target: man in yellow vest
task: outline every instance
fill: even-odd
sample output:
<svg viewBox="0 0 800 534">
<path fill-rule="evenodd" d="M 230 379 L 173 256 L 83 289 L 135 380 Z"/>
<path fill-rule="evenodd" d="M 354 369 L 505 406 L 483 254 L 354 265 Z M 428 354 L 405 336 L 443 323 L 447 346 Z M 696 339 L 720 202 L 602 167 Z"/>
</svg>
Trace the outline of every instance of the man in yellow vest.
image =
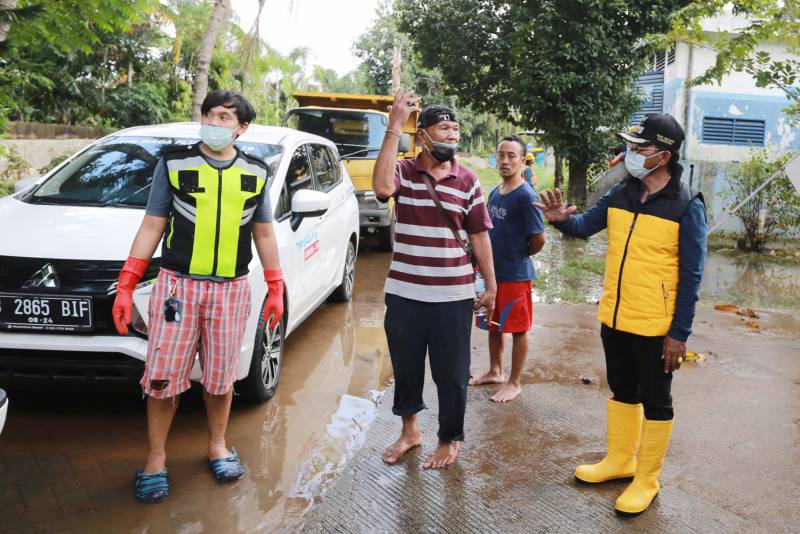
<svg viewBox="0 0 800 534">
<path fill-rule="evenodd" d="M 660 489 L 658 479 L 673 427 L 671 388 L 673 373 L 683 361 L 698 298 L 706 251 L 707 223 L 702 195 L 692 191 L 681 181 L 682 169 L 678 162 L 680 147 L 685 137 L 682 127 L 668 114 L 654 114 L 646 117 L 636 126 L 619 135 L 628 143 L 624 163 L 629 175 L 617 184 L 586 213 L 575 216 L 576 206 L 565 206 L 560 190 L 544 192 L 539 205 L 548 221 L 565 234 L 585 238 L 607 228 L 608 234 L 604 287 L 598 311 L 607 368 L 608 384 L 614 396 L 608 400 L 608 453 L 600 463 L 578 466 L 574 475 L 581 482 L 598 483 L 613 479 L 633 477 L 633 481 L 615 502 L 616 511 L 625 514 L 635 514 L 645 511 Z"/>
<path fill-rule="evenodd" d="M 251 298 L 248 275 L 254 241 L 268 287 L 268 297 L 263 309 L 263 319 L 273 329 L 283 314 L 283 284 L 269 198 L 266 164 L 239 151 L 233 143 L 256 117 L 252 106 L 238 93 L 222 90 L 210 93 L 201 105 L 200 143 L 167 149 L 156 167 L 145 215 L 119 279 L 112 314 L 118 333 L 126 336 L 132 315 L 132 295 L 158 245 L 162 241 L 160 271 L 150 297 L 148 351 L 141 385 L 147 399 L 148 442 L 149 450 L 145 466 L 136 472 L 135 495 L 140 502 L 153 503 L 165 500 L 169 492 L 165 449 L 168 432 L 177 408 L 179 395 L 190 387 L 189 377 L 196 355 L 200 355 L 203 374 L 201 381 L 209 428 L 209 466 L 219 483 L 240 479 L 246 473 L 235 449 L 227 449 L 225 438 L 242 339 L 251 307 Z"/>
</svg>

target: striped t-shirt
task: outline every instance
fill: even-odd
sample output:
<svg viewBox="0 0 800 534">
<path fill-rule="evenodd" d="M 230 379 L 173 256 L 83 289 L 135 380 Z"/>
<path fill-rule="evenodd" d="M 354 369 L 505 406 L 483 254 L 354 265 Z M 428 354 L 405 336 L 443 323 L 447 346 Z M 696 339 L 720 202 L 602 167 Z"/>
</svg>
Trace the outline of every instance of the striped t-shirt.
<svg viewBox="0 0 800 534">
<path fill-rule="evenodd" d="M 423 167 L 419 158 L 399 161 L 396 168 L 394 197 L 396 219 L 394 252 L 384 292 L 410 299 L 427 302 L 447 302 L 474 298 L 474 272 L 469 258 L 454 237 L 441 211 L 434 203 L 422 179 Z M 450 174 L 438 182 L 432 176 L 430 179 L 443 206 L 459 231 L 461 238 L 467 241 L 468 235 L 488 230 L 492 227 L 478 179 L 472 171 L 453 161 Z"/>
</svg>

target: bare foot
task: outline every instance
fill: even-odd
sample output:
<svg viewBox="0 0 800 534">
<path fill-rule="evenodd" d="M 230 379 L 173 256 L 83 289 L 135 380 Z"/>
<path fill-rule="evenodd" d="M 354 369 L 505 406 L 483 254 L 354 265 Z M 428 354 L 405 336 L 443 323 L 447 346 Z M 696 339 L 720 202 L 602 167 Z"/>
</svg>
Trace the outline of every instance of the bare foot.
<svg viewBox="0 0 800 534">
<path fill-rule="evenodd" d="M 456 441 L 451 441 L 447 442 L 439 441 L 437 448 L 432 455 L 430 455 L 423 465 L 423 469 L 438 469 L 445 468 L 454 463 L 457 458 L 460 447 L 460 442 Z"/>
<path fill-rule="evenodd" d="M 497 402 L 503 403 L 508 402 L 516 398 L 521 391 L 521 387 L 519 385 L 510 383 L 504 383 L 498 390 L 495 394 L 490 397 L 490 400 Z"/>
<path fill-rule="evenodd" d="M 502 374 L 490 371 L 479 377 L 471 377 L 468 383 L 471 386 L 478 386 L 486 384 L 504 383 L 504 378 Z"/>
<path fill-rule="evenodd" d="M 422 440 L 421 433 L 417 432 L 407 435 L 401 434 L 400 438 L 382 452 L 382 460 L 389 465 L 393 465 L 399 462 L 408 451 L 422 444 Z"/>
</svg>

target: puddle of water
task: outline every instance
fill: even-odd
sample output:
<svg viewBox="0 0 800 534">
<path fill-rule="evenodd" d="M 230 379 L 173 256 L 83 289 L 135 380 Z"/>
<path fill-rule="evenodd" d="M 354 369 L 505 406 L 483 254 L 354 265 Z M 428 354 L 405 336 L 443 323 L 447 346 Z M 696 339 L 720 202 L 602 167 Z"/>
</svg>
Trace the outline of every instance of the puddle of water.
<svg viewBox="0 0 800 534">
<path fill-rule="evenodd" d="M 754 258 L 744 254 L 740 257 L 726 255 L 710 251 L 707 257 L 701 288 L 701 298 L 708 304 L 729 303 L 750 307 L 785 308 L 800 309 L 800 266 L 782 265 L 768 262 L 768 258 Z M 547 227 L 547 242 L 543 251 L 533 257 L 539 279 L 534 288 L 534 302 L 560 303 L 565 302 L 597 302 L 601 296 L 603 279 L 603 261 L 607 244 L 605 231 L 585 240 L 565 238 L 555 229 Z"/>
<path fill-rule="evenodd" d="M 331 422 L 326 426 L 326 431 L 313 447 L 313 454 L 299 467 L 299 475 L 289 496 L 293 499 L 304 499 L 308 504 L 304 513 L 311 509 L 318 499 L 341 471 L 356 449 L 363 444 L 367 429 L 378 413 L 378 407 L 375 401 L 346 394 L 341 397 L 338 409 L 331 417 Z M 382 398 L 384 392 L 377 392 L 376 398 Z"/>
<path fill-rule="evenodd" d="M 800 266 L 788 266 L 771 263 L 765 260 L 753 260 L 746 257 L 738 258 L 711 252 L 706 261 L 702 287 L 702 296 L 705 301 L 716 303 L 728 303 L 751 307 L 786 308 L 800 308 Z"/>
</svg>

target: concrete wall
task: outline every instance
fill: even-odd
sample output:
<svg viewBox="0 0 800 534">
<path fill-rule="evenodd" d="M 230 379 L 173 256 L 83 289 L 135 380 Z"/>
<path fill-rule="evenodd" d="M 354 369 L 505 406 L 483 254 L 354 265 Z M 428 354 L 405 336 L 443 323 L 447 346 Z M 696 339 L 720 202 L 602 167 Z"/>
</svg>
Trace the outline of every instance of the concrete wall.
<svg viewBox="0 0 800 534">
<path fill-rule="evenodd" d="M 94 141 L 94 139 L 19 139 L 15 140 L 4 140 L 0 141 L 1 144 L 7 147 L 14 147 L 19 155 L 29 164 L 28 170 L 24 175 L 31 176 L 39 175 L 39 171 L 45 166 L 54 158 L 65 154 L 70 155 Z M 0 157 L 0 172 L 6 168 L 6 161 Z"/>
<path fill-rule="evenodd" d="M 715 63 L 715 52 L 707 48 L 691 48 L 684 44 L 677 44 L 675 63 L 665 66 L 664 81 L 664 112 L 671 114 L 683 125 L 687 136 L 683 151 L 684 181 L 689 182 L 690 168 L 694 165 L 692 185 L 705 194 L 711 224 L 721 216 L 728 202 L 720 195 L 727 182 L 728 175 L 738 162 L 749 158 L 755 147 L 706 143 L 702 141 L 703 117 L 708 116 L 764 120 L 765 124 L 765 148 L 775 153 L 800 150 L 800 127 L 790 125 L 783 111 L 790 103 L 784 92 L 776 88 L 758 88 L 751 76 L 740 71 L 725 76 L 719 84 L 709 84 L 687 88 L 684 81 L 698 76 Z M 729 14 L 704 21 L 703 28 L 712 33 L 723 31 L 734 32 L 748 23 L 743 19 Z M 777 43 L 766 42 L 757 48 L 767 52 L 775 59 L 790 57 L 785 47 Z M 724 227 L 728 230 L 736 230 L 740 225 L 734 216 Z"/>
</svg>

